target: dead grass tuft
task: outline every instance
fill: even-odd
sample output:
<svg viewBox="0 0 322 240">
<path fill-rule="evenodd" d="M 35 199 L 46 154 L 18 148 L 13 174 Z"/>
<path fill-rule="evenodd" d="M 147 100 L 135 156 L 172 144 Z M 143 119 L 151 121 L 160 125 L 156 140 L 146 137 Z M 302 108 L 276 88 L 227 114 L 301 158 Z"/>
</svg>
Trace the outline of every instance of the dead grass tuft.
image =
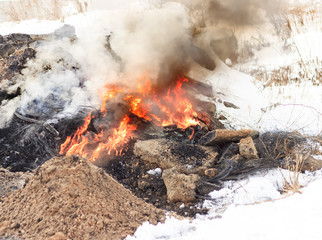
<svg viewBox="0 0 322 240">
<path fill-rule="evenodd" d="M 287 169 L 289 170 L 289 176 L 287 177 L 283 175 L 284 181 L 283 187 L 283 191 L 289 193 L 289 192 L 294 193 L 303 193 L 299 190 L 304 186 L 301 185 L 299 181 L 299 177 L 302 171 L 303 166 L 305 159 L 310 155 L 309 151 L 307 154 L 297 154 L 291 155 L 286 158 Z"/>
</svg>

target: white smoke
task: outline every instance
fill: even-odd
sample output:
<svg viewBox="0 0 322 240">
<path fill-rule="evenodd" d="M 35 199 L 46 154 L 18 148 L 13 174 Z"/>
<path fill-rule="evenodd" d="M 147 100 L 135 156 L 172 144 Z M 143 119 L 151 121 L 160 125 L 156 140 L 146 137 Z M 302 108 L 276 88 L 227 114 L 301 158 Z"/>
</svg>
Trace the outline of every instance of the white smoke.
<svg viewBox="0 0 322 240">
<path fill-rule="evenodd" d="M 203 14 L 202 18 L 211 24 L 221 19 L 228 20 L 253 19 L 260 9 L 270 9 L 271 4 L 265 4 L 262 0 L 222 1 L 209 0 L 205 1 L 163 1 L 159 0 L 149 1 L 108 1 L 94 0 L 88 8 L 94 11 L 64 19 L 65 22 L 75 26 L 77 38 L 74 42 L 67 38 L 44 42 L 37 50 L 37 55 L 36 59 L 29 61 L 18 84 L 22 90 L 22 94 L 18 109 L 20 113 L 53 118 L 63 115 L 76 113 L 83 105 L 99 108 L 104 92 L 104 86 L 113 83 L 120 83 L 130 86 L 134 85 L 140 75 L 147 73 L 156 85 L 162 82 L 172 81 L 176 74 L 187 72 L 193 63 L 192 58 L 201 62 L 205 59 L 210 62 L 206 53 L 209 49 L 208 40 L 204 42 L 195 36 L 196 25 L 194 12 L 198 11 Z M 112 52 L 106 48 L 106 36 L 110 34 L 109 41 Z"/>
<path fill-rule="evenodd" d="M 83 106 L 99 108 L 104 92 L 104 85 L 119 83 L 133 86 L 140 75 L 148 73 L 152 80 L 162 77 L 170 77 L 175 68 L 186 68 L 190 62 L 188 53 L 191 42 L 191 28 L 188 16 L 183 6 L 178 4 L 167 4 L 162 7 L 146 8 L 141 6 L 133 12 L 133 6 L 129 9 L 106 10 L 100 12 L 88 13 L 88 16 L 82 16 L 78 18 L 87 24 L 76 24 L 77 39 L 72 42 L 69 38 L 57 39 L 43 42 L 37 49 L 36 59 L 30 60 L 22 73 L 20 80 L 16 86 L 21 86 L 22 94 L 18 109 L 21 114 L 50 118 L 75 113 Z M 110 45 L 117 57 L 106 48 L 107 40 L 107 35 L 110 35 Z M 74 21 L 79 17 L 71 17 L 70 22 Z M 99 17 L 94 15 L 99 13 Z"/>
</svg>

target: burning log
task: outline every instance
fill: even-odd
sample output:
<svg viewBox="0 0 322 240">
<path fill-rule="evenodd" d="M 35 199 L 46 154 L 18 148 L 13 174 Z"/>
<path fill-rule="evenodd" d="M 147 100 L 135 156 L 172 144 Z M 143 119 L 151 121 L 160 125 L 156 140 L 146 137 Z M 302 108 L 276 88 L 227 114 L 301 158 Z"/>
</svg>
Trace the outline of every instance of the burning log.
<svg viewBox="0 0 322 240">
<path fill-rule="evenodd" d="M 239 130 L 235 131 L 226 129 L 219 129 L 210 132 L 201 138 L 198 143 L 202 145 L 209 146 L 214 146 L 214 145 L 226 143 L 231 142 L 237 142 L 241 140 L 243 138 L 250 137 L 248 136 L 254 137 L 258 136 L 259 132 L 252 130 L 245 130 L 247 129 Z"/>
</svg>

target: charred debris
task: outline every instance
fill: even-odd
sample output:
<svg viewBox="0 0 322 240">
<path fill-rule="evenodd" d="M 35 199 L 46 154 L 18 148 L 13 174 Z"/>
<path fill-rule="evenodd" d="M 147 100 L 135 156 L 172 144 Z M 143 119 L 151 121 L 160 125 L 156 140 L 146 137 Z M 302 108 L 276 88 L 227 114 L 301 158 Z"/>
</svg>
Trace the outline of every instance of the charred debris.
<svg viewBox="0 0 322 240">
<path fill-rule="evenodd" d="M 207 209 L 198 208 L 195 203 L 202 202 L 210 191 L 221 188 L 223 182 L 229 180 L 237 180 L 261 170 L 281 167 L 288 169 L 290 165 L 296 164 L 291 156 L 295 154 L 299 154 L 298 149 L 308 140 L 297 133 L 273 132 L 261 134 L 255 131 L 246 129 L 237 131 L 227 130 L 216 116 L 216 106 L 211 101 L 207 102 L 195 99 L 198 115 L 199 124 L 185 129 L 181 129 L 173 125 L 164 127 L 156 125 L 136 116 L 131 115 L 131 121 L 135 122 L 137 128 L 133 137 L 127 144 L 126 150 L 121 155 L 110 157 L 96 163 L 137 196 L 159 208 L 175 211 L 186 216 L 193 216 L 197 213 L 206 213 Z M 97 121 L 105 121 L 98 110 L 85 108 L 80 110 L 78 114 L 55 121 L 50 121 L 48 115 L 23 115 L 17 110 L 8 125 L 0 130 L 0 152 L 1 166 L 13 172 L 23 172 L 35 170 L 45 162 L 58 155 L 61 144 L 83 124 L 84 118 L 91 110 Z M 25 66 L 27 60 L 36 57 L 38 42 L 50 38 L 68 37 L 73 41 L 74 35 L 72 30 L 68 26 L 49 36 L 33 36 L 22 34 L 11 34 L 0 38 L 0 81 L 9 81 L 13 86 L 17 76 Z M 184 86 L 186 91 L 193 97 L 194 93 L 201 92 L 209 99 L 213 98 L 211 86 L 190 78 L 188 83 Z M 322 169 L 322 163 L 312 158 L 309 153 L 304 155 L 300 171 Z M 8 93 L 5 88 L 0 90 L 0 103 L 19 97 L 22 89 L 18 88 Z M 98 133 L 97 126 L 92 122 L 88 129 L 89 132 Z M 178 208 L 182 203 L 186 203 L 184 208 Z M 117 59 L 116 53 L 112 52 Z M 109 44 L 107 49 L 111 49 Z"/>
</svg>

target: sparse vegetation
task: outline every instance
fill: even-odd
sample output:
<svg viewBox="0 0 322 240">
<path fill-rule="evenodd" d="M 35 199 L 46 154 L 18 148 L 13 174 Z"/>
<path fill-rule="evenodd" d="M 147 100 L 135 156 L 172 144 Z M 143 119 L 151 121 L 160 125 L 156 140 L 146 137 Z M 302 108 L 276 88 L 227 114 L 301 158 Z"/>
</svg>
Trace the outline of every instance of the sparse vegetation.
<svg viewBox="0 0 322 240">
<path fill-rule="evenodd" d="M 287 168 L 289 171 L 289 176 L 283 176 L 284 180 L 284 184 L 283 189 L 285 192 L 300 193 L 301 193 L 300 189 L 302 188 L 301 183 L 300 185 L 299 179 L 301 172 L 305 159 L 306 158 L 311 154 L 309 153 L 306 154 L 297 154 L 289 155 L 286 159 L 287 163 L 286 161 Z"/>
<path fill-rule="evenodd" d="M 58 19 L 63 20 L 67 16 L 72 14 L 83 13 L 87 11 L 88 5 L 88 1 L 86 0 L 33 0 L 18 0 L 20 1 L 9 2 L 7 7 L 0 8 L 0 13 L 4 14 L 9 20 L 14 21 L 18 21 L 36 18 L 37 19 L 56 20 Z"/>
</svg>

